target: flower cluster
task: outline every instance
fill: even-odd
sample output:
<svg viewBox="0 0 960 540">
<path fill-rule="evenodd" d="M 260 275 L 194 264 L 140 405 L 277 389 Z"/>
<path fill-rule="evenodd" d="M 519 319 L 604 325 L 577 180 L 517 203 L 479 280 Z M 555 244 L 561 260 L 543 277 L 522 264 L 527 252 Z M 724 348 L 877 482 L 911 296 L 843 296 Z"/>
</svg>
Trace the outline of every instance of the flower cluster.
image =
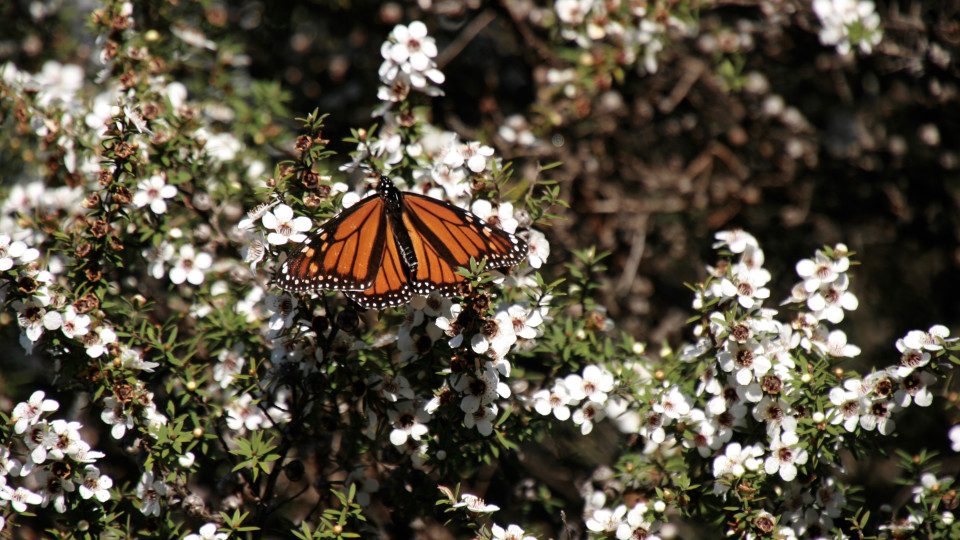
<svg viewBox="0 0 960 540">
<path fill-rule="evenodd" d="M 496 505 L 486 503 L 483 498 L 469 493 L 460 493 L 459 501 L 450 489 L 443 486 L 437 486 L 445 497 L 442 502 L 450 505 L 448 512 L 460 509 L 464 510 L 468 516 L 482 516 L 488 519 L 501 508 Z M 510 524 L 505 528 L 490 521 L 489 535 L 492 540 L 536 540 L 536 537 L 526 534 L 525 530 L 516 524 Z"/>
<path fill-rule="evenodd" d="M 860 349 L 847 341 L 845 333 L 829 326 L 843 321 L 845 312 L 858 308 L 857 298 L 849 289 L 849 252 L 843 244 L 818 251 L 813 258 L 800 261 L 795 268 L 800 279 L 784 304 L 800 307 L 791 323 L 778 322 L 775 310 L 763 306 L 769 295 L 770 273 L 763 268 L 764 254 L 754 237 L 742 231 L 718 232 L 716 245 L 733 258 L 709 269 L 711 278 L 698 289 L 693 306 L 704 313 L 702 324 L 695 328 L 698 341 L 676 352 L 681 372 L 696 373 L 697 386 L 667 380 L 652 396 L 640 392 L 624 407 L 640 415 L 638 432 L 647 443 L 644 456 L 656 451 L 669 455 L 681 446 L 693 450 L 710 463 L 714 494 L 722 501 L 737 495 L 736 486 L 771 484 L 775 479 L 788 484 L 802 475 L 820 475 L 813 492 L 789 491 L 776 520 L 767 508 L 758 514 L 750 526 L 789 538 L 831 530 L 847 498 L 836 476 L 843 470 L 828 457 L 845 443 L 842 433 L 893 432 L 893 412 L 910 405 L 929 406 L 933 398 L 928 386 L 935 382 L 932 355 L 944 353 L 950 332 L 939 324 L 926 331 L 911 331 L 896 343 L 901 358 L 898 364 L 862 377 L 849 377 L 836 387 L 812 375 L 815 357 L 829 363 L 859 355 Z M 627 538 L 640 519 L 648 519 L 646 506 L 605 506 L 606 499 L 598 495 L 598 503 L 585 509 L 584 517 L 591 531 Z M 565 406 L 569 384 L 556 383 L 551 390 L 537 393 L 536 411 L 565 419 L 570 415 Z M 815 447 L 810 443 L 811 427 L 841 426 L 831 443 Z M 643 363 L 624 365 L 620 372 L 648 376 L 654 368 Z M 607 387 L 630 386 L 614 380 Z"/>
<path fill-rule="evenodd" d="M 608 43 L 614 48 L 610 55 L 618 66 L 636 66 L 640 72 L 653 73 L 658 69 L 657 55 L 664 47 L 669 29 L 676 29 L 687 34 L 691 29 L 691 23 L 672 13 L 665 14 L 658 12 L 645 2 L 604 2 L 592 0 L 556 0 L 551 17 L 537 12 L 537 18 L 544 21 L 550 20 L 554 17 L 559 20 L 561 37 L 576 44 L 584 50 L 591 50 L 599 43 Z"/>
<path fill-rule="evenodd" d="M 629 540 L 635 538 L 643 538 L 649 540 L 659 540 L 663 537 L 655 533 L 670 527 L 664 527 L 662 515 L 667 505 L 662 501 L 655 502 L 652 507 L 644 502 L 637 502 L 629 507 L 625 504 L 620 504 L 612 509 L 603 506 L 606 496 L 604 492 L 598 491 L 589 494 L 588 502 L 584 509 L 585 524 L 588 530 L 600 536 L 607 537 L 614 537 L 620 540 Z"/>
<path fill-rule="evenodd" d="M 864 430 L 875 430 L 885 435 L 892 433 L 895 426 L 893 416 L 895 412 L 912 404 L 923 407 L 931 406 L 934 396 L 928 388 L 938 380 L 935 374 L 925 368 L 930 364 L 932 352 L 942 351 L 944 342 L 949 339 L 949 330 L 941 325 L 935 325 L 927 331 L 913 330 L 897 341 L 896 346 L 901 355 L 898 364 L 862 377 L 853 377 L 844 381 L 842 386 L 831 389 L 829 399 L 833 407 L 830 421 L 834 424 L 842 424 L 846 431 L 852 432 L 858 427 Z"/>
<path fill-rule="evenodd" d="M 397 25 L 381 47 L 381 54 L 384 60 L 379 69 L 380 80 L 383 84 L 378 91 L 378 98 L 388 104 L 405 101 L 411 89 L 424 93 L 429 96 L 441 96 L 444 92 L 437 86 L 445 81 L 444 75 L 437 67 L 435 60 L 438 50 L 434 39 L 427 35 L 427 26 L 418 20 L 407 25 Z"/>
<path fill-rule="evenodd" d="M 468 340 L 459 321 L 464 306 L 434 293 L 427 297 L 415 297 L 411 302 L 398 332 L 398 361 L 407 364 L 433 349 L 436 342 L 443 338 L 452 349 L 487 357 L 477 368 L 454 374 L 450 369 L 431 399 L 415 395 L 405 377 L 399 376 L 388 379 L 378 378 L 367 383 L 371 388 L 380 392 L 386 401 L 394 403 L 386 412 L 391 426 L 390 441 L 400 447 L 414 447 L 420 454 L 427 449 L 422 441 L 428 440 L 428 425 L 438 409 L 459 397 L 459 408 L 464 426 L 486 436 L 491 435 L 499 410 L 497 399 L 510 399 L 512 390 L 503 380 L 510 375 L 511 365 L 507 359 L 510 349 L 527 343 L 540 335 L 546 306 L 535 307 L 520 303 L 502 303 L 494 309 L 494 313 Z"/>
<path fill-rule="evenodd" d="M 819 37 L 822 44 L 830 46 L 836 46 L 838 52 L 843 55 L 849 54 L 854 47 L 858 47 L 862 53 L 869 54 L 872 50 L 882 39 L 882 32 L 880 28 L 881 18 L 875 11 L 875 3 L 871 0 L 813 0 L 813 11 L 820 20 L 822 26 Z"/>
<path fill-rule="evenodd" d="M 112 478 L 100 472 L 95 463 L 105 454 L 94 450 L 79 436 L 82 426 L 79 422 L 60 419 L 48 419 L 49 415 L 59 409 L 59 402 L 45 397 L 44 391 L 35 391 L 26 402 L 17 403 L 12 412 L 11 420 L 15 437 L 0 448 L 0 498 L 5 506 L 8 502 L 16 513 L 27 513 L 29 506 L 52 507 L 61 514 L 89 503 L 101 504 L 111 499 Z M 26 456 L 22 464 L 15 455 Z"/>
<path fill-rule="evenodd" d="M 571 374 L 562 379 L 558 379 L 551 388 L 540 389 L 531 396 L 533 409 L 545 416 L 553 415 L 558 420 L 565 421 L 572 418 L 574 424 L 579 425 L 583 435 L 590 434 L 595 424 L 607 416 L 606 407 L 609 395 L 614 389 L 614 375 L 603 367 L 591 364 L 586 366 L 580 374 Z M 572 413 L 571 408 L 575 409 Z"/>
</svg>

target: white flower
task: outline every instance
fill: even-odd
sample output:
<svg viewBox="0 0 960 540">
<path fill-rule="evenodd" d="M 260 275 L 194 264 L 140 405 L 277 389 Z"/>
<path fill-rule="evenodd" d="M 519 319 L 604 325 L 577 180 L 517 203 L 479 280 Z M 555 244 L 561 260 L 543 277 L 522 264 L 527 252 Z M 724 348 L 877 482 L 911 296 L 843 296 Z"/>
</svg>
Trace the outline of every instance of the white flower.
<svg viewBox="0 0 960 540">
<path fill-rule="evenodd" d="M 242 371 L 245 363 L 243 356 L 245 346 L 241 343 L 236 343 L 232 349 L 222 349 L 218 355 L 218 361 L 213 370 L 213 379 L 218 382 L 221 388 L 227 388 Z"/>
<path fill-rule="evenodd" d="M 87 355 L 93 358 L 98 358 L 108 351 L 108 345 L 117 342 L 117 336 L 112 327 L 107 324 L 100 324 L 93 332 L 89 332 L 84 340 L 86 348 Z"/>
<path fill-rule="evenodd" d="M 529 310 L 524 306 L 517 304 L 512 304 L 505 310 L 513 323 L 514 332 L 517 337 L 523 339 L 534 339 L 542 332 L 539 327 L 543 322 L 543 317 L 540 309 Z M 497 309 L 503 310 L 502 307 Z"/>
<path fill-rule="evenodd" d="M 816 291 L 826 284 L 833 283 L 838 277 L 842 273 L 847 271 L 849 267 L 849 259 L 843 258 L 836 262 L 822 251 L 817 250 L 814 259 L 803 259 L 796 264 L 796 272 L 803 280 L 803 288 L 809 293 Z"/>
<path fill-rule="evenodd" d="M 481 407 L 493 402 L 499 394 L 508 398 L 510 394 L 509 386 L 500 381 L 500 372 L 489 363 L 485 369 L 477 372 L 473 375 L 466 375 L 459 378 L 454 386 L 455 390 L 466 394 L 461 402 L 460 409 L 467 414 L 476 413 Z"/>
<path fill-rule="evenodd" d="M 583 22 L 592 5 L 592 0 L 555 0 L 554 9 L 560 21 L 568 25 L 577 25 Z"/>
<path fill-rule="evenodd" d="M 493 423 L 498 412 L 498 408 L 495 404 L 491 403 L 480 407 L 475 411 L 465 413 L 464 424 L 468 429 L 476 428 L 481 435 L 488 436 L 493 432 Z"/>
<path fill-rule="evenodd" d="M 779 438 L 772 442 L 770 449 L 770 454 L 766 459 L 764 465 L 764 469 L 766 473 L 771 475 L 779 472 L 782 479 L 789 482 L 795 479 L 797 474 L 797 465 L 805 464 L 808 458 L 806 450 L 787 443 Z"/>
<path fill-rule="evenodd" d="M 248 234 L 249 243 L 243 247 L 241 255 L 244 262 L 249 264 L 252 273 L 256 273 L 256 267 L 264 258 L 267 252 L 265 242 L 265 237 L 261 234 Z"/>
<path fill-rule="evenodd" d="M 629 540 L 633 538 L 642 538 L 646 540 L 659 540 L 659 538 L 650 534 L 654 527 L 654 523 L 645 518 L 648 508 L 646 504 L 642 503 L 637 503 L 627 512 L 625 521 L 621 523 L 616 532 L 616 536 L 618 540 Z"/>
<path fill-rule="evenodd" d="M 42 303 L 35 296 L 22 301 L 16 300 L 11 304 L 16 311 L 18 323 L 23 329 L 25 337 L 32 343 L 36 342 L 42 336 L 46 321 L 46 311 Z M 59 328 L 59 322 L 58 322 L 55 328 Z"/>
<path fill-rule="evenodd" d="M 746 250 L 748 246 L 756 248 L 760 246 L 755 237 L 745 231 L 737 229 L 737 230 L 715 232 L 715 237 L 718 241 L 714 243 L 712 247 L 716 249 L 725 245 L 733 253 L 742 253 Z"/>
<path fill-rule="evenodd" d="M 384 59 L 378 72 L 381 82 L 389 88 L 378 90 L 378 97 L 388 104 L 400 99 L 404 99 L 409 88 L 413 88 L 432 96 L 444 95 L 442 91 L 433 84 L 442 84 L 445 78 L 442 72 L 438 69 L 434 60 L 438 52 L 435 41 L 427 35 L 427 28 L 421 21 L 414 21 L 409 26 L 399 25 L 394 28 L 389 37 L 381 46 L 381 54 Z"/>
<path fill-rule="evenodd" d="M 612 510 L 605 508 L 601 508 L 594 511 L 590 518 L 586 520 L 585 525 L 591 531 L 598 533 L 614 533 L 620 526 L 627 510 L 625 505 L 619 505 L 616 509 Z"/>
<path fill-rule="evenodd" d="M 159 364 L 158 362 L 147 361 L 143 360 L 143 353 L 138 349 L 132 349 L 125 347 L 121 347 L 119 359 L 121 368 L 142 371 L 152 372 Z"/>
<path fill-rule="evenodd" d="M 88 328 L 91 321 L 89 316 L 85 314 L 78 314 L 73 306 L 69 305 L 63 313 L 55 311 L 49 311 L 43 317 L 43 324 L 46 329 L 52 331 L 60 328 L 66 337 L 71 338 L 84 335 L 88 332 Z"/>
<path fill-rule="evenodd" d="M 142 502 L 140 509 L 143 514 L 148 515 L 159 516 L 161 509 L 160 503 L 167 493 L 167 487 L 162 479 L 155 479 L 153 472 L 144 472 L 136 488 L 136 495 Z"/>
<path fill-rule="evenodd" d="M 832 284 L 812 293 L 806 300 L 807 306 L 814 314 L 817 320 L 827 320 L 835 325 L 844 319 L 844 310 L 849 311 L 857 310 L 859 304 L 856 295 L 846 290 L 849 285 L 849 279 L 846 274 L 841 274 Z"/>
<path fill-rule="evenodd" d="M 0 446 L 0 485 L 5 481 L 2 479 L 8 475 L 14 475 L 19 474 L 20 468 L 21 466 L 18 460 L 11 458 L 11 453 L 9 449 L 3 446 Z"/>
<path fill-rule="evenodd" d="M 902 342 L 907 348 L 916 349 L 922 349 L 930 351 L 938 351 L 943 349 L 942 343 L 949 335 L 949 329 L 942 325 L 934 325 L 926 332 L 915 330 L 909 332 L 902 338 Z"/>
<path fill-rule="evenodd" d="M 33 492 L 23 487 L 19 487 L 15 489 L 8 485 L 2 485 L 0 488 L 0 499 L 8 501 L 17 513 L 23 513 L 27 511 L 28 505 L 38 505 L 42 503 L 43 499 L 42 495 Z"/>
<path fill-rule="evenodd" d="M 511 234 L 515 232 L 519 224 L 518 220 L 514 216 L 514 211 L 512 203 L 508 202 L 504 202 L 495 208 L 490 201 L 485 199 L 477 199 L 471 206 L 471 211 L 478 217 L 486 222 L 503 230 Z"/>
<path fill-rule="evenodd" d="M 108 425 L 112 426 L 111 431 L 111 436 L 115 439 L 119 440 L 124 436 L 127 430 L 134 428 L 134 420 L 131 411 L 126 410 L 123 403 L 112 396 L 108 396 L 104 398 L 104 409 L 101 414 L 101 420 Z"/>
<path fill-rule="evenodd" d="M 55 460 L 62 460 L 68 456 L 72 458 L 79 453 L 86 443 L 81 438 L 79 430 L 82 426 L 79 422 L 56 419 L 50 423 L 51 429 L 48 435 L 50 441 L 45 441 L 50 457 Z"/>
<path fill-rule="evenodd" d="M 267 327 L 273 332 L 280 332 L 283 328 L 292 326 L 296 313 L 296 309 L 299 303 L 296 297 L 287 292 L 280 292 L 276 294 L 271 294 L 267 296 L 265 304 L 267 309 L 271 314 Z"/>
<path fill-rule="evenodd" d="M 507 312 L 498 312 L 493 319 L 482 325 L 481 333 L 474 335 L 471 339 L 471 347 L 477 354 L 487 354 L 496 359 L 503 358 L 510 348 L 517 340 L 512 320 Z"/>
<path fill-rule="evenodd" d="M 837 357 L 854 357 L 859 355 L 861 350 L 858 346 L 847 343 L 847 338 L 844 332 L 840 330 L 835 330 L 829 333 L 827 344 L 827 351 L 830 356 Z"/>
<path fill-rule="evenodd" d="M 387 412 L 389 420 L 394 427 L 389 436 L 391 443 L 397 446 L 402 446 L 407 443 L 408 439 L 419 441 L 428 431 L 426 424 L 430 419 L 430 414 L 425 411 L 422 407 L 415 407 L 413 401 L 405 401 L 397 404 L 396 409 L 389 409 Z"/>
<path fill-rule="evenodd" d="M 304 232 L 309 231 L 313 225 L 310 218 L 303 216 L 295 217 L 291 207 L 285 204 L 280 204 L 272 211 L 268 211 L 263 215 L 262 220 L 263 226 L 272 231 L 267 236 L 267 241 L 274 245 L 282 245 L 288 242 L 301 242 L 307 238 Z"/>
<path fill-rule="evenodd" d="M 27 448 L 30 452 L 29 457 L 20 471 L 21 476 L 26 476 L 33 472 L 35 465 L 40 465 L 46 461 L 48 452 L 48 448 L 52 442 L 51 433 L 52 429 L 49 423 L 45 420 L 41 420 L 31 425 L 30 425 L 24 434 L 22 439 Z"/>
<path fill-rule="evenodd" d="M 436 58 L 438 51 L 434 39 L 428 36 L 426 25 L 420 21 L 413 21 L 409 26 L 397 25 L 391 33 L 394 43 L 389 49 L 389 59 L 398 65 L 408 61 L 413 69 L 419 71 L 424 71 L 429 68 L 432 58 Z"/>
<path fill-rule="evenodd" d="M 139 208 L 149 205 L 151 210 L 157 215 L 165 213 L 167 209 L 167 205 L 164 199 L 169 199 L 175 197 L 178 192 L 178 187 L 171 185 L 167 185 L 163 176 L 156 174 L 138 184 L 138 190 L 133 197 L 133 204 Z"/>
<path fill-rule="evenodd" d="M 15 433 L 20 434 L 26 431 L 27 427 L 36 423 L 40 420 L 44 413 L 56 411 L 59 407 L 59 403 L 52 399 L 45 399 L 45 392 L 38 390 L 32 394 L 28 401 L 19 403 L 14 407 L 11 418 L 14 422 L 14 429 Z"/>
<path fill-rule="evenodd" d="M 401 375 L 392 377 L 386 376 L 376 376 L 368 382 L 368 387 L 373 390 L 379 391 L 388 401 L 396 403 L 401 399 L 414 400 L 416 396 L 407 378 Z"/>
<path fill-rule="evenodd" d="M 199 139 L 206 139 L 203 149 L 206 154 L 218 161 L 225 162 L 232 161 L 236 158 L 236 154 L 242 150 L 242 144 L 232 133 L 226 132 L 210 135 L 203 129 L 197 131 L 195 136 Z"/>
<path fill-rule="evenodd" d="M 859 423 L 861 410 L 864 406 L 863 396 L 857 391 L 862 387 L 859 380 L 855 379 L 848 379 L 844 384 L 844 388 L 835 387 L 831 389 L 828 395 L 831 403 L 835 406 L 834 413 L 831 419 L 831 424 L 837 424 L 842 422 L 845 430 L 852 433 Z"/>
<path fill-rule="evenodd" d="M 448 342 L 449 346 L 454 349 L 459 347 L 463 341 L 462 326 L 457 322 L 462 310 L 462 304 L 452 302 L 441 306 L 443 310 L 440 315 L 436 318 L 435 323 L 438 328 L 451 338 Z"/>
<path fill-rule="evenodd" d="M 692 409 L 689 415 L 690 420 L 695 423 L 696 427 L 690 436 L 685 435 L 683 441 L 684 446 L 688 448 L 696 448 L 699 454 L 705 458 L 710 455 L 712 451 L 720 447 L 724 441 L 720 441 L 715 435 L 718 430 L 719 425 L 715 417 L 707 418 L 703 410 L 697 409 Z"/>
<path fill-rule="evenodd" d="M 491 530 L 494 540 L 537 540 L 534 536 L 525 535 L 525 532 L 522 528 L 515 524 L 511 524 L 505 529 L 497 524 L 493 524 Z"/>
<path fill-rule="evenodd" d="M 876 400 L 869 404 L 869 407 L 865 409 L 860 419 L 860 426 L 865 430 L 870 431 L 875 429 L 883 435 L 889 435 L 895 428 L 895 421 L 891 418 L 892 412 L 892 407 L 890 403 L 884 400 Z"/>
<path fill-rule="evenodd" d="M 863 53 L 869 54 L 874 46 L 878 44 L 882 38 L 880 27 L 881 19 L 875 11 L 874 2 L 869 0 L 813 0 L 813 9 L 823 26 L 819 34 L 820 42 L 825 45 L 835 45 L 839 53 L 845 55 L 850 53 L 853 46 L 858 46 Z"/>
<path fill-rule="evenodd" d="M 272 424 L 257 406 L 252 395 L 246 393 L 238 397 L 229 400 L 225 408 L 227 412 L 227 417 L 226 421 L 228 426 L 231 430 L 238 431 L 243 428 L 252 431 L 271 426 Z"/>
<path fill-rule="evenodd" d="M 601 403 L 589 401 L 573 413 L 572 418 L 575 425 L 581 425 L 581 434 L 586 435 L 592 431 L 594 424 L 600 421 L 606 416 L 606 412 Z"/>
<path fill-rule="evenodd" d="M 212 256 L 205 252 L 197 252 L 193 245 L 189 244 L 184 244 L 179 251 L 179 256 L 175 259 L 174 264 L 169 273 L 170 280 L 175 284 L 179 285 L 186 281 L 194 285 L 199 285 L 203 283 L 205 278 L 205 271 L 211 267 L 213 262 Z"/>
<path fill-rule="evenodd" d="M 31 262 L 39 257 L 39 251 L 34 248 L 30 248 L 23 242 L 18 240 L 11 242 L 11 238 L 9 234 L 3 233 L 0 236 L 0 271 L 5 271 L 11 269 L 15 264 L 17 259 L 21 263 Z"/>
<path fill-rule="evenodd" d="M 607 399 L 607 395 L 613 390 L 615 381 L 611 372 L 592 363 L 584 368 L 583 375 L 571 374 L 564 378 L 564 384 L 569 392 L 570 397 L 577 401 L 587 399 L 593 402 L 603 404 Z"/>
<path fill-rule="evenodd" d="M 948 431 L 948 436 L 951 442 L 951 449 L 955 452 L 960 452 L 960 425 L 955 425 Z"/>
<path fill-rule="evenodd" d="M 97 467 L 93 465 L 86 465 L 84 469 L 84 477 L 82 482 L 79 487 L 80 496 L 84 499 L 88 499 L 94 497 L 101 502 L 105 502 L 111 498 L 109 490 L 113 485 L 112 479 L 106 475 L 102 475 Z"/>
<path fill-rule="evenodd" d="M 188 451 L 183 455 L 178 458 L 178 464 L 183 468 L 188 469 L 192 467 L 195 462 L 196 457 L 194 453 Z"/>
<path fill-rule="evenodd" d="M 683 394 L 678 386 L 672 386 L 668 391 L 663 394 L 659 402 L 655 403 L 652 408 L 654 412 L 661 414 L 665 417 L 675 420 L 687 415 L 691 410 L 692 402 L 691 398 Z"/>
<path fill-rule="evenodd" d="M 928 388 L 937 381 L 936 376 L 931 373 L 924 371 L 914 371 L 903 378 L 900 386 L 894 394 L 894 402 L 900 407 L 908 407 L 912 402 L 919 406 L 924 407 L 931 405 L 933 401 L 933 395 Z"/>
<path fill-rule="evenodd" d="M 245 231 L 251 228 L 255 222 L 261 219 L 268 210 L 279 203 L 279 201 L 275 201 L 272 203 L 262 203 L 247 212 L 247 217 L 239 221 L 236 228 L 241 231 Z"/>
<path fill-rule="evenodd" d="M 738 443 L 734 442 L 727 445 L 723 455 L 721 455 L 714 459 L 713 468 L 713 474 L 717 478 L 729 475 L 739 478 L 749 470 L 754 471 L 758 470 L 762 462 L 758 458 L 762 455 L 762 451 L 759 446 L 755 445 L 743 447 Z"/>
<path fill-rule="evenodd" d="M 643 424 L 639 430 L 639 435 L 648 439 L 653 443 L 660 444 L 665 441 L 664 416 L 662 413 L 650 412 L 645 418 Z"/>
<path fill-rule="evenodd" d="M 746 309 L 750 309 L 759 304 L 770 295 L 770 290 L 762 286 L 770 281 L 771 276 L 768 271 L 762 268 L 756 268 L 734 276 L 733 279 L 725 278 L 720 283 L 722 293 L 724 297 L 732 298 L 736 297 L 739 304 Z"/>
<path fill-rule="evenodd" d="M 468 169 L 474 173 L 479 174 L 488 168 L 488 164 L 492 159 L 494 155 L 494 148 L 480 144 L 482 143 L 475 141 L 465 143 L 463 150 L 463 155 L 466 160 L 466 165 Z M 514 231 L 507 231 L 512 233 Z"/>
<path fill-rule="evenodd" d="M 527 260 L 531 267 L 538 270 L 545 263 L 550 253 L 550 245 L 543 233 L 535 229 L 530 229 L 527 233 L 527 239 L 528 253 Z"/>
<path fill-rule="evenodd" d="M 501 509 L 496 505 L 485 503 L 484 499 L 472 494 L 464 493 L 461 496 L 461 501 L 452 505 L 452 508 L 461 508 L 466 507 L 468 511 L 476 513 L 492 513 Z"/>
<path fill-rule="evenodd" d="M 44 109 L 56 101 L 62 102 L 69 110 L 80 104 L 75 102 L 76 94 L 82 89 L 84 80 L 84 71 L 81 66 L 73 64 L 63 64 L 52 60 L 47 62 L 42 66 L 42 71 L 33 77 L 33 81 L 40 86 L 37 96 L 37 104 Z"/>
<path fill-rule="evenodd" d="M 198 533 L 193 533 L 186 536 L 183 540 L 225 540 L 229 537 L 229 533 L 225 532 L 217 532 L 217 524 L 210 522 L 212 523 L 207 523 L 200 528 Z"/>
<path fill-rule="evenodd" d="M 158 280 L 164 277 L 166 271 L 164 264 L 172 260 L 175 256 L 176 252 L 174 246 L 164 241 L 162 241 L 159 245 L 142 251 L 144 259 L 148 262 L 147 268 L 150 275 Z"/>
<path fill-rule="evenodd" d="M 546 389 L 541 389 L 532 396 L 535 410 L 540 414 L 546 416 L 552 414 L 559 420 L 564 421 L 570 418 L 571 413 L 568 405 L 572 405 L 578 402 L 570 397 L 566 386 L 558 381 L 550 390 Z"/>
<path fill-rule="evenodd" d="M 908 347 L 904 344 L 903 339 L 898 339 L 896 343 L 896 347 L 902 354 L 898 365 L 896 369 L 897 376 L 901 377 L 905 377 L 916 369 L 926 366 L 931 361 L 931 353 L 918 349 L 913 349 Z"/>
<path fill-rule="evenodd" d="M 917 504 L 922 504 L 922 499 L 926 494 L 937 493 L 941 490 L 941 483 L 933 473 L 926 472 L 921 475 L 921 482 L 919 486 L 915 486 L 911 489 L 914 495 L 913 502 Z"/>
<path fill-rule="evenodd" d="M 748 340 L 742 344 L 728 339 L 724 344 L 724 348 L 717 355 L 721 369 L 727 372 L 734 372 L 738 385 L 747 386 L 752 382 L 761 380 L 766 373 L 771 369 L 772 363 L 765 355 L 761 344 L 753 340 Z"/>
</svg>

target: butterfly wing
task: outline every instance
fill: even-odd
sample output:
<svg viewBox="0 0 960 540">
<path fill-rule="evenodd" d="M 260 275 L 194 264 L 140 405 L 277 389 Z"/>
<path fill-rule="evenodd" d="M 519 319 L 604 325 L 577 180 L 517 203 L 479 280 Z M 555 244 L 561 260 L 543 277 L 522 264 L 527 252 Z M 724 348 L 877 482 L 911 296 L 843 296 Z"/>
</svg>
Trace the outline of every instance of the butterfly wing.
<svg viewBox="0 0 960 540">
<path fill-rule="evenodd" d="M 361 291 L 374 287 L 386 248 L 394 243 L 380 197 L 373 195 L 358 202 L 325 223 L 293 252 L 280 267 L 275 281 L 280 288 L 296 293 L 319 289 L 350 291 Z"/>
<path fill-rule="evenodd" d="M 403 222 L 409 233 L 411 243 L 419 263 L 411 278 L 411 288 L 418 294 L 428 294 L 435 289 L 446 295 L 453 294 L 465 278 L 456 273 L 460 266 L 468 267 L 471 256 L 476 260 L 487 259 L 486 268 L 502 268 L 514 265 L 522 261 L 527 254 L 526 244 L 515 236 L 490 225 L 470 212 L 440 200 L 418 194 L 403 192 Z"/>
<path fill-rule="evenodd" d="M 407 266 L 402 260 L 397 240 L 393 229 L 394 225 L 392 220 L 385 218 L 385 233 L 389 239 L 386 243 L 381 265 L 379 267 L 374 281 L 371 287 L 361 291 L 345 291 L 346 296 L 353 300 L 365 309 L 379 309 L 404 304 L 409 301 L 413 294 L 409 277 L 409 270 Z"/>
</svg>

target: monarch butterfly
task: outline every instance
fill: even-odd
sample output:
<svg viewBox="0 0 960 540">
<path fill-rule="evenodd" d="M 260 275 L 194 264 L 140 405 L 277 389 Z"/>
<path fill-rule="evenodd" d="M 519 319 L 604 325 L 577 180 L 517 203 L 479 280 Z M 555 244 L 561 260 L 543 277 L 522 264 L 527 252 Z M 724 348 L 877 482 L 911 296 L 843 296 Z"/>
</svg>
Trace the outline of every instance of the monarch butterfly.
<svg viewBox="0 0 960 540">
<path fill-rule="evenodd" d="M 468 266 L 470 258 L 487 260 L 487 268 L 503 268 L 517 264 L 527 255 L 527 245 L 515 236 L 491 226 L 470 212 L 431 197 L 398 190 L 387 176 L 381 176 L 376 194 L 363 199 L 326 222 L 295 251 L 280 267 L 276 280 L 280 288 L 293 292 L 321 289 L 342 291 L 364 309 L 380 309 L 407 303 L 413 294 L 426 295 L 435 290 L 446 296 L 451 296 L 466 279 L 456 272 L 459 266 Z"/>
</svg>

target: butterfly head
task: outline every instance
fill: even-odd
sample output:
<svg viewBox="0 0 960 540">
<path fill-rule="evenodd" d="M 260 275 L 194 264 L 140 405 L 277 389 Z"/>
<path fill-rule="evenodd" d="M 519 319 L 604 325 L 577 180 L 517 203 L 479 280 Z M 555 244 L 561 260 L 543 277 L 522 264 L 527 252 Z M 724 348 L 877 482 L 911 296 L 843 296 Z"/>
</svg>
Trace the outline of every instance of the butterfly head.
<svg viewBox="0 0 960 540">
<path fill-rule="evenodd" d="M 402 199 L 400 191 L 394 185 L 391 179 L 382 175 L 377 187 L 377 191 L 378 195 L 385 205 L 387 214 L 399 219 L 402 209 Z"/>
<path fill-rule="evenodd" d="M 377 188 L 378 195 L 382 198 L 386 198 L 391 191 L 395 189 L 395 185 L 389 177 L 383 175 L 380 179 Z"/>
</svg>

